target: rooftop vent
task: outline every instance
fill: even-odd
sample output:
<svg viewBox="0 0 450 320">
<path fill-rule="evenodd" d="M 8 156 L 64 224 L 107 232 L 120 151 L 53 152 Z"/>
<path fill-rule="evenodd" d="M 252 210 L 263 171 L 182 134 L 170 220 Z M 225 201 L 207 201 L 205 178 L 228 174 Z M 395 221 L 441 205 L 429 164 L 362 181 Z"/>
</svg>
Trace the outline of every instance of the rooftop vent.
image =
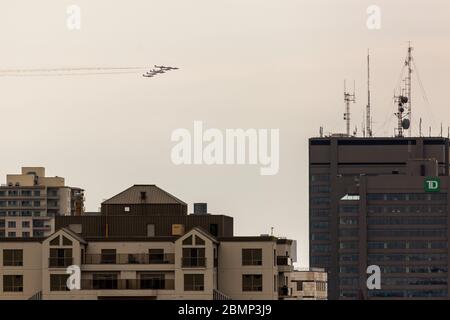
<svg viewBox="0 0 450 320">
<path fill-rule="evenodd" d="M 208 213 L 207 210 L 207 203 L 194 203 L 194 214 L 202 215 L 202 214 L 206 215 Z"/>
</svg>

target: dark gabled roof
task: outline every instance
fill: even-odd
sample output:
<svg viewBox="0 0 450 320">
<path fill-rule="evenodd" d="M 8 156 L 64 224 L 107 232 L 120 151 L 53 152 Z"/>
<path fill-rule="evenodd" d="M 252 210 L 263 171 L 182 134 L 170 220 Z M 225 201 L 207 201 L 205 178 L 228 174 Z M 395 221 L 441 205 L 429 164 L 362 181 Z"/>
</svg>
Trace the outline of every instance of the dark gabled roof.
<svg viewBox="0 0 450 320">
<path fill-rule="evenodd" d="M 107 200 L 101 204 L 166 204 L 181 204 L 185 205 L 187 204 L 174 196 L 154 185 L 134 185 L 127 189 Z M 141 199 L 141 192 L 145 192 L 146 196 L 145 200 Z"/>
</svg>

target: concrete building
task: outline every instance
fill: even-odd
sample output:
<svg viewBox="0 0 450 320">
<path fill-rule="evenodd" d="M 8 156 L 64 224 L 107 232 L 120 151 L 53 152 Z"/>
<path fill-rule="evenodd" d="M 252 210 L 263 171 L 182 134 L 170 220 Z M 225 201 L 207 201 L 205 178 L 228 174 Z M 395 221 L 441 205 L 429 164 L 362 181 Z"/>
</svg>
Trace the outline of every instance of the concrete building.
<svg viewBox="0 0 450 320">
<path fill-rule="evenodd" d="M 8 174 L 6 180 L 6 184 L 0 186 L 0 237 L 40 237 L 49 235 L 54 232 L 54 221 L 52 217 L 60 215 L 70 216 L 71 215 L 81 215 L 84 211 L 84 193 L 83 189 L 66 186 L 64 178 L 60 177 L 45 177 L 45 168 L 39 167 L 23 167 L 21 174 Z"/>
<path fill-rule="evenodd" d="M 448 299 L 449 265 L 448 245 L 449 179 L 449 140 L 445 138 L 363 138 L 333 136 L 324 138 L 311 138 L 309 143 L 310 199 L 310 267 L 324 267 L 328 273 L 328 298 L 333 299 Z M 381 290 L 368 290 L 366 285 L 367 275 L 366 270 L 369 265 L 378 265 L 381 270 Z"/>
<path fill-rule="evenodd" d="M 318 268 L 308 268 L 310 269 L 296 270 L 291 274 L 291 281 L 294 285 L 293 286 L 293 291 L 291 295 L 294 299 L 307 300 L 327 300 L 327 274 L 324 269 Z"/>
<path fill-rule="evenodd" d="M 294 286 L 293 282 L 288 283 L 289 288 L 285 288 L 285 279 L 290 279 L 293 269 L 291 256 L 295 256 L 295 246 L 293 242 L 269 236 L 217 238 L 199 228 L 193 228 L 181 236 L 138 238 L 129 237 L 124 239 L 99 237 L 91 238 L 83 238 L 71 229 L 62 228 L 47 238 L 3 238 L 0 242 L 0 299 L 177 299 L 260 299 L 267 300 L 289 298 Z M 66 284 L 68 277 L 66 267 L 77 264 L 81 270 L 81 290 L 68 290 Z"/>
<path fill-rule="evenodd" d="M 56 216 L 55 221 L 57 231 L 48 237 L 36 238 L 1 238 L 0 244 L 0 299 L 199 299 L 260 299 L 264 300 L 283 299 L 299 299 L 303 297 L 298 282 L 310 283 L 315 277 L 304 279 L 294 271 L 293 264 L 296 260 L 296 241 L 266 235 L 245 237 L 233 235 L 233 220 L 230 216 L 208 214 L 206 204 L 194 204 L 194 214 L 187 214 L 187 204 L 154 185 L 136 185 L 103 202 L 101 215 L 78 216 Z M 68 277 L 66 270 L 72 264 L 80 267 L 81 289 L 69 291 L 66 284 Z"/>
</svg>

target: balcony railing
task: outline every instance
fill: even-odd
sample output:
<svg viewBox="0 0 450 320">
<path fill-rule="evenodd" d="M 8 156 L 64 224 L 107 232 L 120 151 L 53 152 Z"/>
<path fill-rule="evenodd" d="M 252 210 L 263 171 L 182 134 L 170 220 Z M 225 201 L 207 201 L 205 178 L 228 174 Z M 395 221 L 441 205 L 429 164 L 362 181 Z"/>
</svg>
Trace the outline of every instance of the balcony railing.
<svg viewBox="0 0 450 320">
<path fill-rule="evenodd" d="M 73 264 L 73 258 L 71 257 L 50 257 L 49 260 L 49 267 L 52 268 L 65 268 Z"/>
<path fill-rule="evenodd" d="M 84 264 L 174 264 L 174 256 L 173 252 L 168 254 L 117 254 L 113 255 L 109 254 L 86 254 L 84 258 Z"/>
<path fill-rule="evenodd" d="M 205 267 L 206 265 L 206 257 L 182 257 L 182 267 L 184 268 L 188 268 Z"/>
<path fill-rule="evenodd" d="M 94 280 L 88 279 L 81 279 L 81 289 L 84 290 L 174 290 L 174 279 L 115 279 L 117 280 L 109 279 Z"/>
</svg>

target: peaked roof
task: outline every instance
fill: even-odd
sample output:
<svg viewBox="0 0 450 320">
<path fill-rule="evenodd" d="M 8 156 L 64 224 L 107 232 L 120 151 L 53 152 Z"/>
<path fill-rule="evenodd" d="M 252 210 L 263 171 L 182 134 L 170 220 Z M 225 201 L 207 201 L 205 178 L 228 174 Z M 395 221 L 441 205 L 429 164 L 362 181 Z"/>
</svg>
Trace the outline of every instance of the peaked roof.
<svg viewBox="0 0 450 320">
<path fill-rule="evenodd" d="M 78 234 L 71 230 L 71 229 L 63 227 L 59 229 L 47 237 L 46 240 L 53 237 L 55 235 L 61 231 L 62 232 L 67 234 L 79 242 L 83 244 L 87 244 L 86 240 L 83 238 Z"/>
<path fill-rule="evenodd" d="M 102 203 L 103 204 L 165 204 L 181 204 L 185 205 L 187 204 L 174 196 L 154 185 L 134 185 L 127 189 L 107 200 Z M 141 198 L 141 193 L 145 191 L 146 197 L 143 201 Z"/>
<path fill-rule="evenodd" d="M 211 234 L 200 227 L 194 227 L 188 231 L 182 236 L 177 239 L 182 239 L 187 237 L 188 235 L 194 231 L 198 231 L 197 232 L 211 240 L 212 242 L 217 243 L 218 243 L 218 240 L 212 235 Z"/>
</svg>

